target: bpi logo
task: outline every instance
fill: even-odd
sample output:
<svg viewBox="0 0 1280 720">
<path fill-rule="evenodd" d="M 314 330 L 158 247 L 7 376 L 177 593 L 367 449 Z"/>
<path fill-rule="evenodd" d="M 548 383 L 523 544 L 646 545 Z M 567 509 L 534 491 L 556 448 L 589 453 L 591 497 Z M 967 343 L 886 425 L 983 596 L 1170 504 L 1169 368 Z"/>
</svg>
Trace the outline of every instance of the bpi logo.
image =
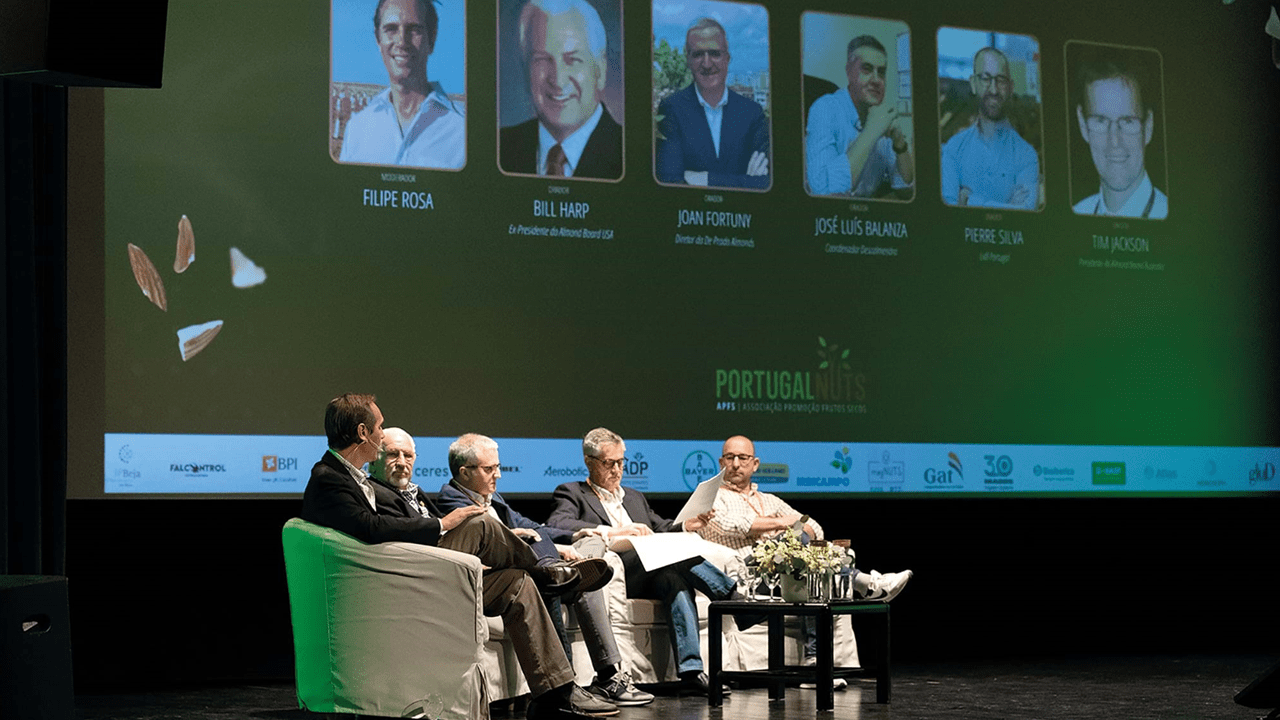
<svg viewBox="0 0 1280 720">
<path fill-rule="evenodd" d="M 296 470 L 298 466 L 298 462 L 296 458 L 281 457 L 268 455 L 269 456 L 262 456 L 262 472 L 272 473 L 279 471 L 285 471 Z"/>
<path fill-rule="evenodd" d="M 1265 463 L 1255 463 L 1255 467 L 1249 470 L 1249 482 L 1251 486 L 1264 482 L 1269 482 L 1275 477 L 1276 469 L 1274 463 L 1269 462 Z"/>
<path fill-rule="evenodd" d="M 924 473 L 924 479 L 927 484 L 934 485 L 951 485 L 964 481 L 963 470 L 961 461 L 955 452 L 949 452 L 947 456 L 948 460 L 947 469 L 935 468 L 928 468 Z"/>
</svg>

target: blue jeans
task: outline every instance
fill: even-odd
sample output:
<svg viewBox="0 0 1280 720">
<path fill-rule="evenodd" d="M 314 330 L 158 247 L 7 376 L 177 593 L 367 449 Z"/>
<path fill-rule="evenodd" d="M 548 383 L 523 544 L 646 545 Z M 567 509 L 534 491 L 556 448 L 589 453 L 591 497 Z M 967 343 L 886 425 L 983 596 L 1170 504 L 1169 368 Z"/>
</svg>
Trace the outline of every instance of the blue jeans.
<svg viewBox="0 0 1280 720">
<path fill-rule="evenodd" d="M 602 589 L 582 594 L 573 606 L 593 667 L 599 675 L 608 666 L 621 666 L 621 655 L 616 643 L 609 621 L 606 603 Z M 567 657 L 572 665 L 572 653 L 570 641 L 564 624 L 561 598 L 557 596 L 543 596 L 548 613 Z M 539 564 L 545 564 L 561 559 L 554 543 L 543 533 L 539 531 L 539 540 L 532 542 L 530 546 L 538 557 Z"/>
<path fill-rule="evenodd" d="M 649 572 L 645 571 L 634 551 L 623 551 L 620 555 L 626 570 L 627 590 L 628 596 L 661 600 L 669 611 L 668 628 L 670 640 L 677 663 L 677 671 L 681 674 L 703 670 L 703 661 L 700 654 L 698 618 L 694 590 L 701 591 L 713 600 L 729 599 L 735 586 L 734 581 L 709 562 L 697 557 Z"/>
</svg>

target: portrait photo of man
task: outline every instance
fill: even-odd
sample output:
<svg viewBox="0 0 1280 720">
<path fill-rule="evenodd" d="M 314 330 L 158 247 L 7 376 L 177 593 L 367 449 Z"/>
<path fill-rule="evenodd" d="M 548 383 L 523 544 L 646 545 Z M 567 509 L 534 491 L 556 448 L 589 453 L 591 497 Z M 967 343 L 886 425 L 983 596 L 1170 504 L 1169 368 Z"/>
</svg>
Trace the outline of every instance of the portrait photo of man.
<svg viewBox="0 0 1280 720">
<path fill-rule="evenodd" d="M 653 3 L 655 136 L 654 175 L 661 184 L 766 191 L 772 183 L 768 14 L 761 5 L 710 1 L 693 3 Z"/>
<path fill-rule="evenodd" d="M 939 129 L 941 145 L 941 190 L 944 203 L 954 206 L 1034 211 L 1043 208 L 1043 138 L 1038 40 L 1030 36 L 944 27 L 938 30 L 939 96 Z"/>
<path fill-rule="evenodd" d="M 908 201 L 914 196 L 914 161 L 909 49 L 911 40 L 905 22 L 813 12 L 802 15 L 805 171 L 806 189 L 810 195 Z"/>
<path fill-rule="evenodd" d="M 617 119 L 622 117 L 620 4 L 616 2 L 581 0 L 521 0 L 501 3 L 499 23 L 499 168 L 509 174 L 617 181 L 623 176 L 623 129 Z"/>
<path fill-rule="evenodd" d="M 1164 137 L 1160 131 L 1163 118 L 1161 59 L 1157 51 L 1070 41 L 1065 50 L 1068 72 L 1069 124 L 1076 132 L 1071 135 L 1070 188 L 1073 210 L 1076 214 L 1146 219 L 1165 219 L 1168 214 L 1168 198 L 1157 185 L 1165 186 Z"/>
<path fill-rule="evenodd" d="M 465 3 L 459 2 L 437 6 L 430 0 L 333 0 L 330 99 L 330 155 L 340 163 L 460 170 L 466 163 L 466 95 L 447 93 L 446 88 L 465 89 Z"/>
</svg>

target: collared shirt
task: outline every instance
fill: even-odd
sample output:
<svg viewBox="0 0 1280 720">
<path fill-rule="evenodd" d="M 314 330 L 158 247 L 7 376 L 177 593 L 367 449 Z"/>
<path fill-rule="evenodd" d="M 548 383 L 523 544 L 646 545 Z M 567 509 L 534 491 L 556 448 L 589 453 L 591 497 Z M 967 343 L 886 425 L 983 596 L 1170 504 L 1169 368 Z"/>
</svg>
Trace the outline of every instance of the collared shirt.
<svg viewBox="0 0 1280 720">
<path fill-rule="evenodd" d="M 1166 218 L 1168 213 L 1168 200 L 1164 193 L 1154 187 L 1148 175 L 1144 170 L 1142 181 L 1118 211 L 1112 213 L 1106 206 L 1101 187 L 1098 193 L 1090 196 L 1073 206 L 1073 211 L 1078 214 L 1135 218 L 1160 219 Z"/>
<path fill-rule="evenodd" d="M 328 451 L 336 457 L 348 471 L 360 487 L 371 507 L 376 513 L 376 503 L 374 491 L 366 473 L 361 469 L 356 467 L 331 447 Z"/>
<path fill-rule="evenodd" d="M 397 488 L 396 490 L 406 501 L 414 511 L 425 517 L 432 517 L 427 507 L 418 500 L 419 486 L 409 481 L 404 488 Z M 444 534 L 443 528 L 441 534 Z"/>
<path fill-rule="evenodd" d="M 776 495 L 758 492 L 758 484 L 752 482 L 747 493 L 737 492 L 726 483 L 722 483 L 713 505 L 716 516 L 698 532 L 704 539 L 736 549 L 753 545 L 756 539 L 750 536 L 751 525 L 757 517 L 777 517 L 801 514 Z M 816 533 L 816 539 L 824 539 L 824 531 L 816 520 L 810 519 L 806 522 Z M 785 531 L 780 530 L 764 535 L 770 538 Z"/>
<path fill-rule="evenodd" d="M 367 106 L 348 121 L 343 138 L 340 160 L 346 162 L 444 169 L 461 169 L 466 162 L 466 125 L 464 113 L 449 100 L 440 83 L 431 83 L 431 91 L 422 103 L 412 120 L 402 127 L 391 99 L 389 87 L 372 98 Z"/>
<path fill-rule="evenodd" d="M 628 513 L 622 504 L 626 489 L 621 486 L 615 491 L 605 489 L 587 480 L 588 487 L 594 492 L 600 501 L 610 521 L 610 525 L 601 527 L 621 527 L 633 522 Z"/>
<path fill-rule="evenodd" d="M 546 175 L 546 162 L 548 154 L 554 145 L 559 144 L 566 157 L 566 164 L 564 168 L 564 176 L 573 176 L 574 172 L 578 166 L 586 145 L 599 122 L 603 114 L 603 105 L 597 103 L 596 109 L 584 124 L 567 137 L 563 142 L 558 143 L 547 128 L 540 121 L 538 125 L 539 141 L 537 163 L 537 171 L 539 175 Z"/>
<path fill-rule="evenodd" d="M 863 125 L 849 92 L 843 88 L 815 100 L 809 111 L 806 134 L 806 173 L 811 193 L 820 195 L 848 193 L 856 197 L 871 197 L 883 182 L 888 181 L 893 188 L 905 188 L 911 186 L 900 175 L 897 165 L 897 155 L 893 150 L 893 141 L 884 135 L 877 139 L 855 183 L 853 179 L 847 154 L 849 147 L 861 136 Z"/>
<path fill-rule="evenodd" d="M 463 486 L 454 479 L 450 479 L 449 483 L 459 490 L 475 504 L 485 509 L 487 514 L 496 520 L 502 521 L 492 504 L 492 496 L 477 493 Z"/>
<path fill-rule="evenodd" d="M 703 108 L 713 141 L 717 157 L 719 157 L 720 149 L 720 141 L 724 110 L 727 104 L 729 91 L 726 84 L 724 92 L 717 104 L 713 108 L 696 88 L 694 93 L 699 103 Z"/>
<path fill-rule="evenodd" d="M 965 187 L 971 190 L 966 205 L 971 206 L 1035 210 L 1039 203 L 1039 161 L 1037 151 L 1020 136 L 1006 118 L 997 123 L 992 138 L 984 139 L 976 122 L 947 141 L 942 150 L 942 192 L 944 203 L 957 206 L 960 187 Z M 1025 187 L 1027 191 L 1024 199 L 1018 204 L 1009 203 L 1016 185 Z"/>
</svg>

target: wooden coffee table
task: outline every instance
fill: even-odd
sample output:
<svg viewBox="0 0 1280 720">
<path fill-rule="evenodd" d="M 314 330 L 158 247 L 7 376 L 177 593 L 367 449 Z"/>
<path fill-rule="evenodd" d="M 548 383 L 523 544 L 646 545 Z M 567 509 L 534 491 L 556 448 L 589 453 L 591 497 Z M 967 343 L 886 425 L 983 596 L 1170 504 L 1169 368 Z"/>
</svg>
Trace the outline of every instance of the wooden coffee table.
<svg viewBox="0 0 1280 720">
<path fill-rule="evenodd" d="M 709 706 L 718 707 L 722 704 L 722 683 L 728 678 L 764 681 L 768 686 L 770 700 L 784 699 L 786 683 L 797 681 L 816 683 L 818 711 L 832 710 L 834 706 L 833 683 L 835 677 L 876 677 L 876 702 L 889 703 L 891 699 L 890 652 L 890 616 L 888 603 L 851 600 L 835 600 L 823 603 L 814 602 L 802 603 L 752 601 L 711 601 L 708 619 L 708 638 L 721 638 L 723 615 L 764 614 L 768 624 L 768 666 L 766 670 L 744 671 L 723 671 L 723 642 L 709 642 Z M 878 643 L 877 661 L 874 667 L 834 667 L 833 662 L 833 625 L 835 615 L 868 615 L 883 618 L 882 642 Z M 813 616 L 817 624 L 817 661 L 815 666 L 784 666 L 783 625 L 785 616 Z"/>
</svg>

